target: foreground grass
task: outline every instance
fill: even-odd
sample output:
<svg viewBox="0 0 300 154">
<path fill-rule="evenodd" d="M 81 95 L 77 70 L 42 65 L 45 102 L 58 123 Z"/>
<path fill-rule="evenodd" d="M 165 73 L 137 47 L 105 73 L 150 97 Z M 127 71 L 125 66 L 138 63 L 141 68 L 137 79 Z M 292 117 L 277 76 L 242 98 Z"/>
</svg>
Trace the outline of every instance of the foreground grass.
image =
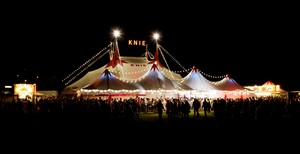
<svg viewBox="0 0 300 154">
<path fill-rule="evenodd" d="M 139 117 L 137 121 L 146 122 L 152 122 L 160 120 L 158 118 L 158 113 L 152 112 L 140 112 L 139 115 Z M 194 114 L 192 110 L 189 114 L 189 118 L 193 119 L 203 119 L 205 118 L 204 113 L 203 111 L 198 112 L 200 113 L 200 117 L 196 118 L 194 116 Z M 213 111 L 209 113 L 207 113 L 207 117 L 206 118 L 212 119 L 214 118 L 214 114 Z M 163 114 L 162 120 L 164 121 L 168 120 L 167 114 L 164 111 Z M 177 118 L 180 119 L 182 119 L 182 117 Z"/>
</svg>

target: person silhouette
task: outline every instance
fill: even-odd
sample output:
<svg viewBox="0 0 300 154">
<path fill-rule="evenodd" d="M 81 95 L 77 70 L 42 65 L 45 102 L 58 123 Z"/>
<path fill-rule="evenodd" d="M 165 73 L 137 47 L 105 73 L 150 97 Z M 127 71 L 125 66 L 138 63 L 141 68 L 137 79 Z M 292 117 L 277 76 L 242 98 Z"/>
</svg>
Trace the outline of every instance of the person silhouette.
<svg viewBox="0 0 300 154">
<path fill-rule="evenodd" d="M 195 98 L 192 105 L 192 108 L 194 112 L 194 117 L 200 117 L 199 110 L 201 106 L 201 105 L 200 101 L 196 98 Z"/>
<path fill-rule="evenodd" d="M 162 103 L 161 99 L 159 99 L 157 104 L 154 106 L 157 108 L 158 116 L 159 120 L 162 120 L 163 111 L 164 107 Z"/>
</svg>

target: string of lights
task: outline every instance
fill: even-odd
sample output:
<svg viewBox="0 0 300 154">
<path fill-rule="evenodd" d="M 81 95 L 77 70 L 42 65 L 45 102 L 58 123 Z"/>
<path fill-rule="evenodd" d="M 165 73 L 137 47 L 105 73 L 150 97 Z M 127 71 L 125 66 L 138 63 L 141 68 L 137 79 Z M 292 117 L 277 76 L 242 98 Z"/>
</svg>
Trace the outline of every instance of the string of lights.
<svg viewBox="0 0 300 154">
<path fill-rule="evenodd" d="M 158 46 L 158 49 L 160 52 L 165 62 L 168 69 L 170 70 L 170 68 L 167 62 L 167 60 L 166 60 L 164 55 L 160 48 Z M 174 78 L 173 74 L 171 74 L 172 78 Z"/>
<path fill-rule="evenodd" d="M 67 85 L 71 82 L 78 76 L 82 73 L 88 68 L 91 66 L 106 54 L 111 50 L 108 50 L 105 52 L 89 64 L 88 63 L 87 67 L 83 68 L 80 72 L 75 75 L 69 80 L 67 80 L 69 81 L 64 84 Z M 71 73 L 72 74 L 68 76 L 71 76 L 72 75 L 79 70 L 79 68 L 77 69 Z M 99 52 L 105 51 L 103 50 L 108 49 L 106 48 L 102 50 Z M 95 56 L 91 59 L 95 59 L 93 58 L 97 56 Z M 86 65 L 86 64 L 87 63 L 83 64 Z M 82 66 L 79 67 L 82 68 Z"/>
<path fill-rule="evenodd" d="M 199 70 L 200 73 L 205 76 L 211 78 L 219 79 L 227 77 L 225 76 L 227 75 L 216 76 L 205 73 Z"/>
<path fill-rule="evenodd" d="M 167 53 L 177 64 L 183 68 L 183 70 L 177 71 L 172 71 L 172 72 L 178 73 L 189 72 L 193 69 L 191 68 L 187 69 L 178 62 L 167 50 L 160 45 L 159 44 L 159 49 L 161 49 Z M 208 74 L 198 69 L 197 69 L 199 72 L 207 77 L 212 78 L 223 78 L 227 75 L 216 76 Z M 171 70 L 170 68 L 169 70 L 170 72 Z M 163 57 L 163 54 L 162 55 Z"/>
<path fill-rule="evenodd" d="M 135 74 L 148 71 L 150 69 L 145 69 L 147 68 L 139 70 L 138 71 L 130 72 L 127 71 L 125 72 L 118 71 L 111 69 L 108 70 L 112 73 L 118 73 L 131 74 Z"/>
<path fill-rule="evenodd" d="M 160 45 L 159 44 L 159 49 L 163 49 L 163 51 L 164 51 L 176 62 L 179 66 L 183 68 L 184 71 L 185 69 L 185 72 L 188 72 L 183 65 L 180 64 L 168 51 Z"/>
</svg>

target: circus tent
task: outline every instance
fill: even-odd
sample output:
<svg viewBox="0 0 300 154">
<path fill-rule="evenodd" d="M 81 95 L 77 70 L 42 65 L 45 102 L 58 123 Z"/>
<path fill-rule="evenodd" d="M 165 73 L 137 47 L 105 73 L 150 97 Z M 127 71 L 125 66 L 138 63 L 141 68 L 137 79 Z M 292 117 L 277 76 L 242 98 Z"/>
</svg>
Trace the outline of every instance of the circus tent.
<svg viewBox="0 0 300 154">
<path fill-rule="evenodd" d="M 136 84 L 139 86 L 139 90 L 141 91 L 145 91 L 147 96 L 150 97 L 162 97 L 160 96 L 167 97 L 177 97 L 179 93 L 180 90 L 193 90 L 187 86 L 183 84 L 180 84 L 173 80 L 169 78 L 160 71 L 156 64 L 152 64 L 152 66 L 150 70 L 143 76 L 140 79 L 136 80 Z"/>
<path fill-rule="evenodd" d="M 195 66 L 194 66 L 188 75 L 181 79 L 179 83 L 184 84 L 190 87 L 191 89 L 201 91 L 213 90 L 217 90 L 217 87 L 204 77 Z"/>
<path fill-rule="evenodd" d="M 201 74 L 199 70 L 194 66 L 193 67 L 189 73 L 190 74 L 188 74 L 180 80 L 179 79 L 179 83 L 187 86 L 194 90 L 189 93 L 184 94 L 187 96 L 194 97 L 203 97 L 201 98 L 207 97 L 211 98 L 218 97 L 217 92 L 217 87 L 213 84 Z"/>
<path fill-rule="evenodd" d="M 232 78 L 227 74 L 224 78 L 218 81 L 210 82 L 213 84 L 214 84 L 219 91 L 220 94 L 218 94 L 225 97 L 223 98 L 242 98 L 253 97 L 254 95 L 254 93 L 248 89 L 238 83 Z"/>
<path fill-rule="evenodd" d="M 110 94 L 145 94 L 148 96 L 156 97 L 161 96 L 170 97 L 182 95 L 201 95 L 204 97 L 220 97 L 220 92 L 224 93 L 233 92 L 244 92 L 248 90 L 240 85 L 227 75 L 225 78 L 219 81 L 211 81 L 205 78 L 197 68 L 194 66 L 189 74 L 183 77 L 178 73 L 172 71 L 161 63 L 158 58 L 161 49 L 156 40 L 155 54 L 151 59 L 149 51 L 146 50 L 145 56 L 139 57 L 134 57 L 120 56 L 117 37 L 112 43 L 98 53 L 97 56 L 104 52 L 104 53 L 109 53 L 109 62 L 97 69 L 88 72 L 83 76 L 73 83 L 73 78 L 67 83 L 61 94 L 93 95 Z"/>
<path fill-rule="evenodd" d="M 223 79 L 219 81 L 211 82 L 211 83 L 215 85 L 218 90 L 229 91 L 239 90 L 243 90 L 247 89 L 238 83 L 232 78 L 228 75 L 226 75 Z"/>
<path fill-rule="evenodd" d="M 101 75 L 89 84 L 81 89 L 84 92 L 94 92 L 92 93 L 102 92 L 106 90 L 111 91 L 109 92 L 116 91 L 123 92 L 127 91 L 140 92 L 154 92 L 158 91 L 163 92 L 161 91 L 167 92 L 165 91 L 173 92 L 178 89 L 187 90 L 193 90 L 187 86 L 183 85 L 185 84 L 180 84 L 172 80 L 167 77 L 161 72 L 159 70 L 156 64 L 152 64 L 152 66 L 150 70 L 142 76 L 139 78 L 134 80 L 130 80 L 122 79 L 117 77 L 106 69 L 105 70 Z"/>
<path fill-rule="evenodd" d="M 191 89 L 184 85 L 178 83 L 172 80 L 177 80 L 182 78 L 180 74 L 171 71 L 162 65 L 158 60 L 158 55 L 159 50 L 157 45 L 154 58 L 149 61 L 147 56 L 139 57 L 132 57 L 120 56 L 117 40 L 116 38 L 113 44 L 112 42 L 109 47 L 110 61 L 105 65 L 95 70 L 89 72 L 79 79 L 65 87 L 61 94 L 69 94 L 76 93 L 87 94 L 88 92 L 97 93 L 95 92 L 101 93 L 110 91 L 117 91 L 120 93 L 131 91 L 134 93 L 143 93 L 146 91 L 161 91 L 183 89 Z"/>
<path fill-rule="evenodd" d="M 140 85 L 143 90 L 174 90 L 179 88 L 177 83 L 174 81 L 168 78 L 160 72 L 156 65 L 157 64 L 153 64 L 149 72 L 147 73 L 138 80 L 138 84 Z"/>
</svg>

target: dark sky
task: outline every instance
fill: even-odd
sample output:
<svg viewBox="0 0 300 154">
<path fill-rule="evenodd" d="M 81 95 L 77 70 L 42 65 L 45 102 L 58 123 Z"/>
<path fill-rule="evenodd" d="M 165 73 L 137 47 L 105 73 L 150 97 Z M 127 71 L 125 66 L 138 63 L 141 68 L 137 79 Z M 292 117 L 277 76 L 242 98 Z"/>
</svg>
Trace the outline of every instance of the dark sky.
<svg viewBox="0 0 300 154">
<path fill-rule="evenodd" d="M 110 43 L 112 39 L 112 29 L 120 28 L 123 36 L 119 40 L 120 45 L 128 39 L 141 39 L 151 42 L 152 32 L 159 32 L 161 36 L 159 43 L 182 65 L 186 68 L 194 66 L 206 73 L 214 76 L 229 75 L 242 85 L 260 85 L 270 80 L 276 84 L 280 84 L 285 90 L 300 90 L 298 53 L 299 49 L 299 27 L 297 11 L 293 4 L 218 4 L 201 5 L 197 3 L 193 4 L 152 5 L 144 4 L 140 6 L 136 4 L 100 4 L 96 5 L 66 4 L 59 5 L 53 4 L 42 4 L 38 7 L 26 3 L 26 8 L 23 4 L 15 5 L 7 5 L 1 14 L 1 69 L 2 73 L 0 78 L 1 84 L 21 82 L 25 79 L 29 82 L 37 82 L 38 89 L 52 89 L 60 87 L 61 81 L 68 75 Z M 101 62 L 95 64 L 92 69 L 100 67 L 108 61 L 108 57 L 103 57 Z M 125 46 L 120 46 L 120 55 L 131 55 Z M 173 60 L 167 62 L 176 70 L 180 70 Z M 143 54 L 143 50 L 136 54 Z M 39 76 L 38 81 L 35 76 Z"/>
</svg>

